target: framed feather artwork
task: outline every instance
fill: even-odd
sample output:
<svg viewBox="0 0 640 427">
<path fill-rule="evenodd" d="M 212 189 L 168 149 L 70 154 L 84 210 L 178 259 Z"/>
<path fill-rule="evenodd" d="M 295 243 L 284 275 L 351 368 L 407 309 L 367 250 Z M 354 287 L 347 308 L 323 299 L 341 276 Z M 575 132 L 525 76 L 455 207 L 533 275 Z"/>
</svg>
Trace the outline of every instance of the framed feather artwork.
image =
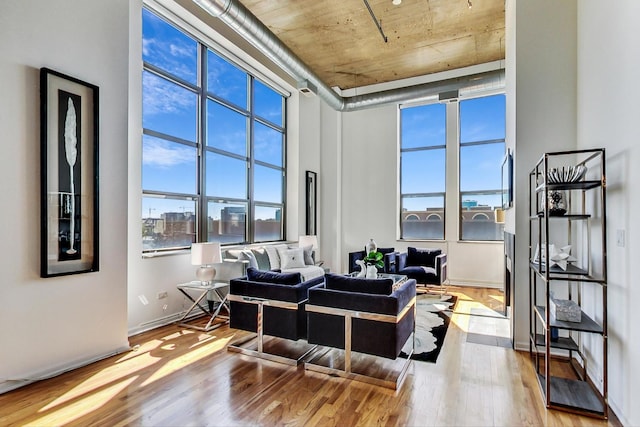
<svg viewBox="0 0 640 427">
<path fill-rule="evenodd" d="M 40 73 L 41 120 L 41 277 L 48 277 L 98 271 L 98 125 L 99 87 L 46 68 L 41 68 Z"/>
</svg>

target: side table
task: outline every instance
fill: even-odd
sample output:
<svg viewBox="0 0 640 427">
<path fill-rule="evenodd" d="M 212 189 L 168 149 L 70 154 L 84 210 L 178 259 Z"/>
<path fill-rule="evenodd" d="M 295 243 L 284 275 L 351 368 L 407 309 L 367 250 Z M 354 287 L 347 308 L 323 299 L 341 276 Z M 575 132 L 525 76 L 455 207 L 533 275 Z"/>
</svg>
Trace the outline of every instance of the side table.
<svg viewBox="0 0 640 427">
<path fill-rule="evenodd" d="M 177 322 L 179 325 L 207 332 L 217 328 L 229 322 L 229 317 L 219 314 L 222 307 L 224 306 L 229 314 L 230 310 L 227 300 L 227 296 L 220 293 L 220 289 L 228 288 L 231 284 L 222 282 L 204 283 L 197 281 L 178 284 L 177 286 L 178 290 L 194 303 Z M 211 318 L 204 327 L 184 322 L 187 317 L 196 307 Z M 201 305 L 200 303 L 207 295 L 209 291 L 213 291 L 220 299 L 220 303 L 214 311 L 209 310 Z M 225 320 L 224 322 L 212 324 L 217 317 Z M 199 293 L 195 299 L 188 292 Z"/>
</svg>

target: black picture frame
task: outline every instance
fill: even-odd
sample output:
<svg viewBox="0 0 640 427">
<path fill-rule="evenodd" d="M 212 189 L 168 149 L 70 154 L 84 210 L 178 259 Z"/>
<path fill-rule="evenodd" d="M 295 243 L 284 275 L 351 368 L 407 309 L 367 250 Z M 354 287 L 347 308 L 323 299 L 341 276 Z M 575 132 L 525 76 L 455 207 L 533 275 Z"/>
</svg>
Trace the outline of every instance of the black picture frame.
<svg viewBox="0 0 640 427">
<path fill-rule="evenodd" d="M 312 171 L 306 171 L 306 235 L 316 235 L 317 225 L 317 173 Z"/>
<path fill-rule="evenodd" d="M 501 179 L 502 185 L 502 209 L 505 210 L 511 208 L 513 205 L 513 160 L 511 152 L 508 148 L 502 163 L 502 175 Z"/>
<path fill-rule="evenodd" d="M 99 87 L 47 68 L 40 69 L 41 167 L 41 277 L 50 277 L 99 271 L 98 172 Z"/>
</svg>

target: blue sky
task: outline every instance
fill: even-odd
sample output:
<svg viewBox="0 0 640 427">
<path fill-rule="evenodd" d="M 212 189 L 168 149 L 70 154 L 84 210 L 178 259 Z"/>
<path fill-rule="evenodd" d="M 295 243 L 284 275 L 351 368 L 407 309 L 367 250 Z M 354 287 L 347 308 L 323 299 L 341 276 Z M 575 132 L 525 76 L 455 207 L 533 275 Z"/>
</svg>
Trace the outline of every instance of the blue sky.
<svg viewBox="0 0 640 427">
<path fill-rule="evenodd" d="M 401 109 L 401 148 L 433 147 L 428 150 L 407 152 L 402 155 L 402 193 L 428 193 L 445 192 L 445 148 L 439 148 L 446 144 L 446 106 L 441 103 Z M 505 99 L 503 95 L 497 95 L 486 97 L 459 101 L 460 117 L 460 137 L 461 144 L 505 138 Z M 504 142 L 495 144 L 462 146 L 460 152 L 460 191 L 500 190 L 501 186 L 501 166 L 504 153 Z M 403 207 L 409 210 L 423 210 L 428 207 L 442 207 L 444 200 L 441 196 L 428 198 L 404 198 Z M 490 206 L 498 206 L 501 202 L 500 195 L 479 195 L 470 194 L 463 196 L 464 200 L 471 199 Z"/>
</svg>

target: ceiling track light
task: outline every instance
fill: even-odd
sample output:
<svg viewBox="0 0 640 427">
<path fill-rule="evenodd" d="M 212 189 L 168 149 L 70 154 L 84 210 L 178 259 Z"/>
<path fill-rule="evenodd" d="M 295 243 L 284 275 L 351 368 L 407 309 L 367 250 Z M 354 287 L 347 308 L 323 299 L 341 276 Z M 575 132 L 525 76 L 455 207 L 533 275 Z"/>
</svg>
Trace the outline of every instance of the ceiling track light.
<svg viewBox="0 0 640 427">
<path fill-rule="evenodd" d="M 402 0 L 392 0 L 392 4 L 396 6 L 401 4 Z"/>
<path fill-rule="evenodd" d="M 385 43 L 389 42 L 387 37 L 384 33 L 380 23 L 376 17 L 367 0 L 363 0 L 363 1 L 369 12 L 382 37 Z M 394 0 L 392 1 L 396 1 L 398 0 Z"/>
<path fill-rule="evenodd" d="M 472 2 L 471 0 L 467 0 L 469 10 L 470 9 L 472 8 Z M 393 0 L 395 1 L 397 0 Z"/>
</svg>

